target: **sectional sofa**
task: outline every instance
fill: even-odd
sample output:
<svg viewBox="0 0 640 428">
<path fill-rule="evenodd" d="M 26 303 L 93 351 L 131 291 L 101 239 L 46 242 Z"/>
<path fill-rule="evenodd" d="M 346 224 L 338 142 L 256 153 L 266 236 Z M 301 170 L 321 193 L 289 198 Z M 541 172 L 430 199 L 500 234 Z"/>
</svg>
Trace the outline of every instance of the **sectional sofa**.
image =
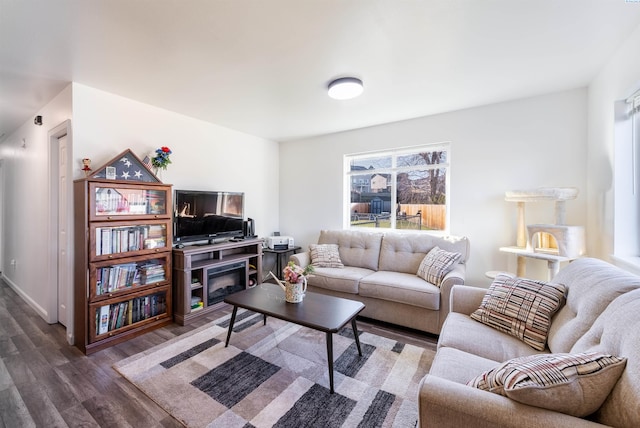
<svg viewBox="0 0 640 428">
<path fill-rule="evenodd" d="M 321 230 L 317 243 L 307 251 L 292 255 L 290 260 L 303 267 L 312 262 L 313 250 L 330 246 L 337 248 L 337 254 L 333 254 L 334 267 L 316 267 L 314 274 L 307 280 L 310 291 L 363 301 L 366 306 L 361 315 L 370 318 L 431 333 L 438 334 L 449 310 L 449 297 L 451 288 L 456 284 L 464 284 L 466 268 L 470 250 L 469 240 L 465 237 L 439 237 L 423 233 L 384 233 L 356 230 Z M 442 274 L 439 280 L 426 281 L 429 275 L 418 276 L 419 269 L 425 267 L 425 256 L 437 252 L 446 256 L 456 254 L 454 262 L 438 272 L 439 261 L 429 266 L 429 272 Z"/>
<path fill-rule="evenodd" d="M 430 373 L 421 381 L 419 392 L 419 418 L 421 427 L 518 427 L 587 427 L 604 425 L 622 428 L 640 427 L 640 278 L 603 261 L 583 257 L 571 263 L 560 271 L 542 290 L 551 286 L 551 293 L 563 286 L 565 297 L 554 314 L 552 309 L 545 342 L 536 349 L 520 337 L 522 325 L 506 332 L 486 321 L 482 316 L 495 296 L 515 302 L 501 287 L 519 280 L 497 277 L 489 290 L 467 286 L 453 286 L 451 300 L 451 311 L 442 329 Z M 508 317 L 509 313 L 528 312 L 527 318 L 534 321 L 529 339 L 540 336 L 544 323 L 529 311 L 551 306 L 537 303 L 530 292 L 528 297 L 516 296 L 518 309 L 505 310 L 506 305 L 493 305 L 493 310 L 502 313 L 498 326 Z"/>
</svg>

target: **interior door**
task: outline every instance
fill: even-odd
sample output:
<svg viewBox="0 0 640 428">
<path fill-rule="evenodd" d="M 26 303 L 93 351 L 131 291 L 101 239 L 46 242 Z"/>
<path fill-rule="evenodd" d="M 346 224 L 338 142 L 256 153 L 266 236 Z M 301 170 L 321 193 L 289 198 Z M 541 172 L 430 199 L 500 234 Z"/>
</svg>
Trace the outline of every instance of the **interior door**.
<svg viewBox="0 0 640 428">
<path fill-rule="evenodd" d="M 58 322 L 67 327 L 67 306 L 70 277 L 67 260 L 69 256 L 68 253 L 68 216 L 69 216 L 67 199 L 69 194 L 66 191 L 70 177 L 68 177 L 67 135 L 58 138 L 58 225 L 57 245 L 58 265 L 57 291 L 58 293 Z"/>
</svg>

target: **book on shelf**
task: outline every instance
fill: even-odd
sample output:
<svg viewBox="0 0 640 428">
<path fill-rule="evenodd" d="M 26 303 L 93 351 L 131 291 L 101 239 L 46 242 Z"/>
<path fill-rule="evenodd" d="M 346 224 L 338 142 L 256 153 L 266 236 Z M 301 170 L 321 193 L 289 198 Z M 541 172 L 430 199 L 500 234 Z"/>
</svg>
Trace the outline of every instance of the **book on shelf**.
<svg viewBox="0 0 640 428">
<path fill-rule="evenodd" d="M 140 226 L 108 227 L 95 228 L 96 250 L 96 255 L 106 255 L 134 251 L 164 247 L 166 246 L 166 225 L 144 225 Z"/>
<path fill-rule="evenodd" d="M 140 281 L 136 263 L 128 263 L 118 265 L 108 266 L 96 269 L 96 294 L 99 295 L 107 293 L 121 289 L 139 285 Z"/>
<path fill-rule="evenodd" d="M 100 308 L 99 312 L 98 329 L 98 334 L 103 334 L 108 332 L 109 323 L 109 305 L 105 305 L 101 307 Z"/>
<path fill-rule="evenodd" d="M 161 238 L 149 238 L 145 239 L 144 244 L 144 248 L 147 249 L 161 248 L 166 246 L 166 241 L 164 237 L 159 237 Z"/>
<path fill-rule="evenodd" d="M 156 294 L 149 296 L 143 296 L 120 302 L 102 306 L 96 312 L 96 332 L 98 335 L 136 323 L 160 315 L 165 314 L 167 310 L 165 294 Z"/>
<path fill-rule="evenodd" d="M 150 262 L 140 266 L 140 279 L 142 284 L 149 284 L 166 280 L 165 279 L 165 270 L 164 266 L 156 262 Z"/>
</svg>

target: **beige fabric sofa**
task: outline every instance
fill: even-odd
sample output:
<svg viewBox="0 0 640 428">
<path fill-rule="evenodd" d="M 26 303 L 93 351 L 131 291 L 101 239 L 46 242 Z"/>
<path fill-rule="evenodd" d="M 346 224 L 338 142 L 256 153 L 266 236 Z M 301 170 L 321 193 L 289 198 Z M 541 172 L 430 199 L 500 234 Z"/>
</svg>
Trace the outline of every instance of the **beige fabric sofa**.
<svg viewBox="0 0 640 428">
<path fill-rule="evenodd" d="M 466 267 L 470 249 L 468 239 L 464 237 L 438 237 L 423 233 L 386 233 L 345 230 L 321 230 L 317 244 L 337 244 L 344 268 L 316 268 L 314 274 L 308 279 L 309 291 L 332 295 L 362 301 L 366 306 L 361 315 L 367 317 L 431 333 L 438 334 L 448 312 L 451 287 L 455 284 L 464 284 Z M 440 288 L 415 275 L 426 254 L 436 246 L 445 251 L 461 253 L 461 257 L 450 272 L 443 278 Z M 290 260 L 303 267 L 311 263 L 309 251 L 292 255 Z"/>
<path fill-rule="evenodd" d="M 560 271 L 552 281 L 566 285 L 566 304 L 553 316 L 546 351 L 538 352 L 517 339 L 471 319 L 469 315 L 479 307 L 486 290 L 467 286 L 453 286 L 451 300 L 451 311 L 442 329 L 435 358 L 429 374 L 421 381 L 419 392 L 420 427 L 587 427 L 591 426 L 640 427 L 640 278 L 600 260 L 584 258 L 573 262 Z M 583 419 L 520 403 L 500 395 L 466 386 L 466 382 L 501 362 L 517 357 L 538 353 L 574 353 L 596 351 L 627 358 L 626 368 L 606 400 L 596 413 Z"/>
</svg>

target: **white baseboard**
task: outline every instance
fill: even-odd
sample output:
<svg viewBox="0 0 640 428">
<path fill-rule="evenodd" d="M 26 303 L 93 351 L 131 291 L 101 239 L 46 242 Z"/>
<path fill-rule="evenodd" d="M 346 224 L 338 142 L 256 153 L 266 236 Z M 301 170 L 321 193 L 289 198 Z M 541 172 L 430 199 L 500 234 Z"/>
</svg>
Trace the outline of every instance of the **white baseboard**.
<svg viewBox="0 0 640 428">
<path fill-rule="evenodd" d="M 13 290 L 33 309 L 44 319 L 46 323 L 52 324 L 49 318 L 49 313 L 28 295 L 16 284 L 12 281 L 3 273 L 2 278 L 9 286 Z"/>
</svg>

